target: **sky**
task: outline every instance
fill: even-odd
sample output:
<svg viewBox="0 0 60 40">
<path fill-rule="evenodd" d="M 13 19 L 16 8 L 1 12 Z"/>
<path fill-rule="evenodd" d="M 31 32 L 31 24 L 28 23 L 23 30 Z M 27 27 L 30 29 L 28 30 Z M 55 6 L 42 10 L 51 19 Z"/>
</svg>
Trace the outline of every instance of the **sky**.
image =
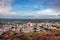
<svg viewBox="0 0 60 40">
<path fill-rule="evenodd" d="M 5 18 L 18 19 L 60 19 L 60 0 L 0 0 L 0 18 Z"/>
</svg>

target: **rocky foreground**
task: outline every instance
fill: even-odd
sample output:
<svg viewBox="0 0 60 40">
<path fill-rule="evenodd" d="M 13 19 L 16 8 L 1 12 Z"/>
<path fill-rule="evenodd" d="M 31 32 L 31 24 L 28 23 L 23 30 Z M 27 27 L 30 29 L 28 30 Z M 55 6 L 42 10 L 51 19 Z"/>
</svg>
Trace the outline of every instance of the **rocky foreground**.
<svg viewBox="0 0 60 40">
<path fill-rule="evenodd" d="M 1 35 L 0 36 L 0 40 L 60 40 L 60 30 L 43 30 L 36 32 L 38 31 L 26 33 L 22 32 L 16 32 L 11 30 L 7 32 L 6 32 Z"/>
</svg>

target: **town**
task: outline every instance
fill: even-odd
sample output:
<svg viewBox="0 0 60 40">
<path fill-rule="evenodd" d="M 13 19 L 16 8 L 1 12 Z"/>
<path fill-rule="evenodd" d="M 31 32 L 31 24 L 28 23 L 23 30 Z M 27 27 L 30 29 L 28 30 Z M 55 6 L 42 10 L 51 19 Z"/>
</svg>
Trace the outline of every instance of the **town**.
<svg viewBox="0 0 60 40">
<path fill-rule="evenodd" d="M 53 21 L 55 22 L 50 21 L 52 22 L 48 21 L 39 21 L 41 22 L 37 21 L 38 22 L 34 21 L 35 22 L 31 21 L 0 21 L 0 39 L 3 40 L 25 40 L 23 39 L 28 40 L 39 40 L 37 39 L 42 40 L 60 40 L 60 22 L 58 21 Z"/>
<path fill-rule="evenodd" d="M 9 31 L 10 30 L 18 32 L 16 33 L 21 32 L 26 32 L 27 33 L 35 31 L 46 30 L 51 30 L 49 29 L 54 30 L 60 30 L 60 23 L 58 22 L 53 22 L 55 23 L 49 22 L 45 22 L 37 23 L 27 22 L 22 24 L 19 22 L 15 23 L 17 22 L 4 22 L 6 23 L 2 22 L 1 21 L 0 28 L 0 35 L 4 33 L 5 32 Z"/>
</svg>

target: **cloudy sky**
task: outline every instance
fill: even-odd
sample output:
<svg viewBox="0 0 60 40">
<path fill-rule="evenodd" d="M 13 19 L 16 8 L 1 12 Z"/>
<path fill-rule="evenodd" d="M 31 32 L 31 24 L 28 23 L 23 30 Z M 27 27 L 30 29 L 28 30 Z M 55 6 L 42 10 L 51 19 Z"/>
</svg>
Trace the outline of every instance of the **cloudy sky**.
<svg viewBox="0 0 60 40">
<path fill-rule="evenodd" d="M 0 18 L 9 18 L 22 19 L 60 19 L 60 0 L 0 0 Z"/>
</svg>

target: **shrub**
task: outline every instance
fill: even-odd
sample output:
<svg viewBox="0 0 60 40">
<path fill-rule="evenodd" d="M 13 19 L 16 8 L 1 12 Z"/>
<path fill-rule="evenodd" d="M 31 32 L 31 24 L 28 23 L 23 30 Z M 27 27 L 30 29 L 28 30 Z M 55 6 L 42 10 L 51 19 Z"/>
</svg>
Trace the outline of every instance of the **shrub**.
<svg viewBox="0 0 60 40">
<path fill-rule="evenodd" d="M 60 38 L 56 39 L 59 40 L 60 40 Z"/>
</svg>

